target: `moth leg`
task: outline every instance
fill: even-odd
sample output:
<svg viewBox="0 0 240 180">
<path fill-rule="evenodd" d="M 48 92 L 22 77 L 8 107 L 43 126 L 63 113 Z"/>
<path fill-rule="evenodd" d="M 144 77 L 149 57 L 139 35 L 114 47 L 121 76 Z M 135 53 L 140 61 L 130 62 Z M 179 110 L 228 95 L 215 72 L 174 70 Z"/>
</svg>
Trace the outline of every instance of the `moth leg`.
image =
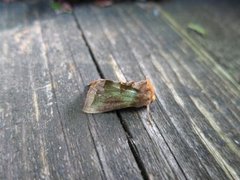
<svg viewBox="0 0 240 180">
<path fill-rule="evenodd" d="M 152 119 L 150 115 L 150 105 L 148 103 L 147 108 L 147 115 L 148 119 L 147 120 L 149 124 L 149 125 L 153 126 L 152 121 Z"/>
<path fill-rule="evenodd" d="M 90 86 L 94 84 L 98 83 L 102 81 L 106 81 L 104 79 L 100 79 L 98 80 L 94 80 L 89 83 L 88 86 Z"/>
</svg>

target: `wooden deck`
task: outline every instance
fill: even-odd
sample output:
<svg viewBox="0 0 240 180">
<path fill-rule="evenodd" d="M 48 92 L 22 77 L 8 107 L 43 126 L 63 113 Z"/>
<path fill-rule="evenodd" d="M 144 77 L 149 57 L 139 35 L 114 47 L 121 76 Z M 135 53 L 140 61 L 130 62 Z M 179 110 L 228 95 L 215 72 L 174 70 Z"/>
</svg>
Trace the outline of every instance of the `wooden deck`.
<svg viewBox="0 0 240 180">
<path fill-rule="evenodd" d="M 239 5 L 224 1 L 194 3 L 189 0 L 183 1 L 168 1 L 158 4 L 148 3 L 144 4 L 130 3 L 117 4 L 107 8 L 99 8 L 90 4 L 77 6 L 72 13 L 56 15 L 45 1 L 27 3 L 17 2 L 8 4 L 0 3 L 0 143 L 0 179 L 132 179 L 240 179 L 240 86 L 238 77 L 240 72 L 240 36 Z M 150 78 L 156 89 L 157 100 L 150 106 L 152 125 L 148 123 L 147 109 L 125 110 L 93 115 L 85 114 L 81 111 L 84 98 L 84 88 L 90 81 L 101 78 L 120 80 L 142 80 L 146 76 Z M 201 24 L 209 33 L 204 37 L 185 29 L 189 21 Z"/>
</svg>

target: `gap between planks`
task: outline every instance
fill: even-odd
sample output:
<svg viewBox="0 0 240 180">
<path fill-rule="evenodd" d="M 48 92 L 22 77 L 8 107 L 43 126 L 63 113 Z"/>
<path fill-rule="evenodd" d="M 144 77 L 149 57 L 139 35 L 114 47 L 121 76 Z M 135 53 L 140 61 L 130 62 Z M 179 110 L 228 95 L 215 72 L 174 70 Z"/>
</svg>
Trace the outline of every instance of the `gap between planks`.
<svg viewBox="0 0 240 180">
<path fill-rule="evenodd" d="M 139 169 L 140 169 L 142 176 L 144 180 L 151 180 L 151 176 L 150 178 L 146 170 L 143 163 L 138 153 L 134 143 L 132 140 L 132 136 L 126 125 L 125 125 L 121 115 L 117 110 L 116 114 L 119 119 L 123 129 L 125 132 L 128 143 L 129 146 L 135 160 L 137 164 Z M 100 68 L 100 66 L 97 61 L 92 50 L 84 33 L 81 26 L 78 21 L 75 13 L 73 11 L 73 14 L 74 20 L 77 25 L 78 28 L 81 33 L 83 39 L 87 47 L 91 57 L 96 67 L 98 74 L 99 72 L 100 77 L 104 79 L 104 76 L 102 71 Z M 104 172 L 104 169 L 103 170 Z"/>
</svg>

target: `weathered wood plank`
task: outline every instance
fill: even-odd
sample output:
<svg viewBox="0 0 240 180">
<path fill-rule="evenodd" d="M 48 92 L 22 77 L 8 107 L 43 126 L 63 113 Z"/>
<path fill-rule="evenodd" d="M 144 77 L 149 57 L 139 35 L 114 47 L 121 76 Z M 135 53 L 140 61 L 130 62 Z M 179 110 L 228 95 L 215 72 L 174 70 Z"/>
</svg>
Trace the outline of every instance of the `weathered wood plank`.
<svg viewBox="0 0 240 180">
<path fill-rule="evenodd" d="M 26 12 L 28 8 L 26 4 L 22 2 L 17 2 L 13 4 L 11 3 L 7 4 L 7 3 L 0 2 L 0 8 L 2 17 L 0 19 L 4 21 L 2 25 L 2 22 L 1 25 L 0 30 L 2 31 L 6 31 L 16 27 L 21 26 L 24 24 L 24 20 L 26 19 Z M 14 16 L 17 14 L 18 14 L 18 16 Z"/>
<path fill-rule="evenodd" d="M 202 63 L 206 65 L 206 71 L 212 75 L 208 77 L 204 77 L 207 79 L 209 78 L 212 84 L 213 83 L 224 95 L 229 95 L 228 100 L 233 100 L 237 108 L 239 109 L 239 90 L 240 90 L 239 86 L 225 70 L 218 64 L 215 61 L 207 52 L 191 39 L 186 34 L 175 22 L 170 16 L 160 9 L 161 15 L 164 17 L 165 21 L 170 23 L 171 27 L 184 39 L 186 40 L 180 44 L 182 45 L 177 45 L 182 49 L 184 53 L 187 53 L 189 49 L 190 48 L 186 49 L 186 43 L 188 48 L 188 46 L 192 47 L 191 51 L 194 50 L 194 53 L 198 54 L 199 58 L 197 60 Z M 221 86 L 222 84 L 223 83 L 227 84 L 225 86 Z M 211 68 L 210 72 L 209 68 Z M 230 97 L 232 96 L 233 98 Z"/>
<path fill-rule="evenodd" d="M 15 179 L 19 178 L 24 179 L 55 179 L 64 178 L 68 179 L 81 177 L 79 172 L 84 172 L 78 169 L 73 168 L 70 161 L 75 157 L 69 158 L 68 151 L 65 140 L 60 121 L 59 113 L 53 95 L 53 88 L 49 74 L 48 64 L 46 60 L 45 49 L 41 37 L 39 22 L 29 25 L 29 19 L 25 19 L 25 23 L 24 27 L 13 30 L 6 31 L 4 35 L 5 41 L 3 50 L 6 56 L 1 73 L 8 73 L 2 77 L 7 83 L 2 85 L 6 89 L 6 94 L 1 94 L 1 97 L 7 97 L 5 101 L 9 107 L 5 110 L 4 108 L 2 113 L 7 114 L 11 119 L 4 117 L 4 121 L 12 124 L 6 124 L 1 130 L 1 142 L 4 142 L 1 151 L 3 157 L 1 163 L 1 179 Z M 90 162 L 93 167 L 98 165 L 90 151 L 95 149 L 92 142 L 92 148 L 87 152 L 90 157 L 82 158 L 89 163 L 84 163 L 86 167 Z M 87 168 L 85 175 L 97 179 L 101 175 L 93 172 L 98 168 Z M 37 15 L 37 10 L 33 14 Z M 91 143 L 86 143 L 86 145 L 91 145 Z M 86 172 L 91 173 L 90 176 Z M 1 125 L 4 123 L 1 120 Z"/>
<path fill-rule="evenodd" d="M 168 51 L 167 52 L 157 40 L 161 40 L 160 42 L 166 42 L 166 39 L 160 37 L 164 34 L 158 34 L 158 36 L 154 36 L 152 32 L 147 33 L 148 30 L 142 31 L 137 28 L 137 24 L 131 23 L 135 20 L 130 20 L 129 14 L 124 18 L 129 21 L 129 23 L 125 22 L 126 23 L 134 30 L 136 34 L 134 39 L 134 34 L 128 34 L 129 30 L 123 33 L 125 38 L 127 37 L 134 48 L 139 47 L 140 51 L 135 54 L 140 57 L 137 59 L 149 59 L 150 63 L 152 61 L 158 71 L 160 71 L 163 77 L 164 82 L 165 81 L 178 103 L 183 106 L 184 111 L 188 113 L 191 119 L 195 119 L 198 127 L 201 127 L 203 132 L 209 132 L 211 125 L 216 132 L 217 130 L 217 134 L 215 135 L 216 141 L 220 141 L 218 145 L 214 144 L 219 148 L 217 149 L 222 150 L 222 146 L 221 139 L 229 146 L 221 153 L 225 154 L 225 159 L 230 160 L 229 164 L 234 163 L 239 164 L 239 157 L 237 157 L 238 160 L 236 161 L 236 155 L 239 156 L 239 152 L 238 148 L 237 140 L 239 136 L 238 130 L 239 128 L 239 122 L 235 122 L 235 127 L 231 126 L 221 114 L 216 114 L 217 110 L 210 110 L 210 113 L 206 114 L 205 117 L 201 114 L 199 114 L 199 110 L 196 109 L 194 109 L 193 102 L 189 101 L 187 92 L 184 93 L 183 87 L 178 82 L 178 78 L 181 79 L 186 80 L 187 82 L 191 81 L 193 82 L 189 76 L 183 76 L 186 78 L 182 78 L 180 74 L 177 79 L 170 67 L 173 66 L 175 61 L 170 54 L 167 57 Z M 211 103 L 207 97 L 201 96 L 205 100 L 200 104 L 208 106 L 205 108 L 208 109 L 210 104 L 212 108 L 213 107 Z M 207 118 L 210 124 L 206 124 L 205 122 L 199 122 L 199 120 L 202 120 Z M 146 34 L 150 37 L 153 42 L 147 41 Z M 147 54 L 145 54 L 150 52 L 151 56 L 156 56 L 153 58 L 149 58 Z M 175 64 L 175 68 L 180 68 L 179 63 Z M 156 48 L 157 47 L 160 49 L 151 52 L 151 50 Z M 210 119 L 213 117 L 208 117 L 208 115 L 213 116 L 215 119 Z M 205 115 L 206 111 L 202 112 L 202 108 L 200 111 Z M 195 83 L 192 87 L 198 86 Z M 198 104 L 194 101 L 195 104 L 200 108 Z M 154 25 L 150 25 L 148 27 L 154 27 Z M 166 49 L 171 49 L 168 45 Z M 171 66 L 170 65 L 166 62 L 171 62 Z M 121 14 L 127 14 L 126 10 L 125 12 Z M 144 67 L 147 67 L 147 64 L 144 64 Z M 144 52 L 144 46 L 146 53 L 141 53 Z M 237 166 L 234 166 L 236 170 L 237 170 Z M 124 26 L 121 23 L 120 27 Z M 133 13 L 133 10 L 129 11 Z M 165 24 L 161 24 L 162 27 Z M 141 45 L 139 41 L 143 43 Z M 138 12 L 134 14 L 139 14 Z M 233 151 L 233 154 L 230 152 Z M 142 56 L 138 54 L 142 54 Z M 183 72 L 185 72 L 183 68 Z M 211 136 L 215 133 L 211 134 Z M 228 158 L 233 157 L 235 158 Z M 167 32 L 170 33 L 170 31 Z M 162 60 L 165 59 L 165 61 Z M 214 138 L 210 137 L 208 138 Z"/>
<path fill-rule="evenodd" d="M 17 174 L 22 174 L 24 168 L 22 164 L 13 162 L 18 159 L 22 155 L 25 153 L 21 151 L 20 152 L 22 143 L 19 144 L 15 143 L 18 139 L 18 137 L 22 135 L 21 130 L 21 124 L 24 119 L 24 112 L 18 117 L 12 112 L 17 112 L 22 109 L 21 105 L 26 105 L 26 108 L 30 106 L 27 99 L 19 103 L 20 107 L 17 106 L 17 100 L 19 100 L 18 96 L 22 96 L 26 97 L 24 91 L 27 92 L 28 82 L 22 80 L 25 78 L 19 75 L 28 68 L 21 66 L 21 68 L 17 67 L 20 66 L 19 62 L 11 63 L 11 61 L 15 55 L 11 54 L 11 51 L 16 52 L 16 47 L 9 48 L 9 35 L 13 36 L 12 32 L 16 32 L 16 29 L 12 30 L 11 33 L 4 31 L 7 26 L 8 7 L 4 5 L 1 5 L 1 20 L 1 38 L 0 36 L 1 44 L 1 58 L 0 63 L 1 69 L 0 102 L 1 114 L 0 118 L 1 130 L 0 129 L 1 137 L 1 163 L 0 169 L 1 179 L 6 179 L 7 176 L 11 176 L 14 177 L 14 171 L 16 178 Z M 21 167 L 14 167 L 17 165 Z M 26 64 L 24 61 L 22 64 Z M 15 166 L 12 166 L 13 163 Z"/>
<path fill-rule="evenodd" d="M 125 29 L 121 27 L 125 26 L 122 24 L 117 27 L 117 28 L 114 29 L 108 28 L 114 26 L 114 22 L 119 22 L 119 18 L 114 19 L 116 20 L 110 20 L 112 19 L 107 17 L 110 17 L 109 14 L 114 17 L 118 17 L 111 11 L 105 14 L 108 14 L 102 18 L 102 21 L 105 21 L 104 19 L 108 19 L 106 21 L 107 21 L 111 23 L 109 24 L 103 23 L 103 29 L 107 29 L 109 30 L 105 30 L 105 34 L 107 34 L 107 36 L 110 36 L 109 39 L 113 46 L 115 46 L 119 47 L 114 50 L 116 51 L 120 51 L 121 53 L 121 50 L 126 54 L 129 52 L 125 51 L 124 50 L 131 47 L 127 46 L 126 44 L 122 45 L 122 46 L 126 47 L 123 49 L 121 46 L 116 44 L 122 44 L 122 41 L 120 37 L 126 36 L 127 33 L 126 32 L 121 35 L 120 35 L 116 32 L 118 28 L 119 29 Z M 203 125 L 199 126 L 202 128 L 207 127 L 212 127 L 208 124 L 204 124 L 204 120 L 203 122 Z M 214 168 L 214 163 L 207 168 L 211 168 L 209 169 L 210 174 L 212 172 L 211 167 L 212 169 L 212 165 Z M 94 15 L 97 17 L 101 17 L 101 13 L 99 13 Z M 217 171 L 222 171 L 217 164 Z M 92 37 L 90 37 L 89 42 L 90 44 L 93 40 Z M 121 66 L 121 62 L 118 61 L 117 58 L 116 58 L 116 62 L 117 60 L 119 65 L 120 66 Z M 132 48 L 133 46 L 135 50 L 137 46 L 133 44 L 132 44 Z M 205 161 L 208 165 L 208 160 L 205 156 Z M 125 59 L 121 59 L 121 55 L 119 59 L 120 59 L 125 62 L 126 61 Z M 141 49 L 138 53 L 144 51 L 144 49 Z M 119 57 L 115 52 L 115 57 Z M 86 30 L 86 34 L 91 34 L 87 31 Z M 129 37 L 132 37 L 134 35 L 129 35 Z M 125 69 L 126 68 L 121 68 L 124 69 L 124 70 L 121 71 L 125 71 Z M 218 138 L 220 137 L 216 136 L 217 139 L 220 139 Z M 96 25 L 99 27 L 102 25 Z M 133 62 L 133 59 L 132 58 L 128 58 L 131 59 Z M 144 65 L 147 67 L 147 64 Z M 198 118 L 201 119 L 201 116 Z M 105 40 L 104 43 L 105 44 L 106 44 Z M 129 73 L 130 74 L 131 74 L 130 70 Z M 92 23 L 95 24 L 96 22 Z M 205 155 L 201 156 L 204 157 Z M 103 41 L 104 40 L 100 41 L 103 42 Z M 192 115 L 191 118 L 193 118 Z M 100 31 L 99 29 L 97 30 Z M 198 126 L 200 125 L 199 123 Z M 212 175 L 214 174 L 213 172 Z M 86 29 L 85 27 L 84 29 Z M 99 33 L 101 32 L 97 32 Z M 108 45 L 107 47 L 109 47 Z M 152 46 L 151 48 L 153 48 Z M 101 49 L 103 49 L 102 47 Z M 197 112 L 199 112 L 198 110 Z M 203 116 L 202 118 L 204 118 Z M 143 44 L 144 46 L 144 43 Z M 179 94 L 179 91 L 178 92 Z M 214 135 L 214 132 L 213 133 Z"/>
<path fill-rule="evenodd" d="M 85 29 L 85 33 L 90 44 L 93 50 L 94 54 L 99 55 L 99 52 L 95 49 L 107 49 L 112 48 L 107 52 L 114 55 L 112 55 L 116 60 L 116 65 L 119 64 L 120 70 L 117 71 L 123 72 L 125 76 L 133 79 L 136 75 L 138 79 L 142 75 L 138 73 L 133 73 L 129 67 L 137 66 L 136 60 L 133 56 L 130 51 L 131 47 L 138 47 L 134 45 L 130 46 L 121 38 L 127 34 L 119 34 L 118 29 L 121 29 L 124 25 L 122 24 L 115 28 L 112 27 L 116 26 L 114 24 L 120 20 L 114 12 L 114 11 L 108 9 L 104 11 L 103 10 L 91 15 L 91 10 L 87 11 L 88 19 L 90 19 L 87 24 L 80 20 L 81 24 L 83 24 L 83 32 Z M 201 145 L 201 141 L 197 137 L 196 140 L 200 144 L 199 146 L 203 148 L 202 152 L 205 149 L 206 154 L 201 157 L 204 157 L 208 152 L 205 147 Z M 212 173 L 213 177 L 217 174 L 222 171 L 219 167 L 217 167 L 216 174 Z M 211 175 L 211 168 L 216 168 L 213 162 L 209 167 L 209 171 Z M 93 31 L 94 28 L 89 29 L 90 25 L 98 27 L 97 31 Z M 107 64 L 105 63 L 112 60 L 101 60 L 103 64 Z M 193 134 L 187 135 L 192 138 L 194 138 L 195 134 L 193 130 Z M 94 20 L 94 17 L 98 17 L 98 18 L 101 23 L 98 23 L 96 19 Z M 205 163 L 208 164 L 208 159 L 205 157 Z M 98 36 L 91 36 L 91 34 L 98 34 Z M 104 59 L 100 55 L 97 59 Z M 181 144 L 178 148 L 175 152 L 179 151 Z M 96 44 L 101 48 L 95 48 Z M 109 41 L 113 47 L 109 46 Z M 110 17 L 116 17 L 114 20 Z M 108 40 L 104 40 L 107 38 L 103 36 L 107 36 Z M 79 12 L 83 12 L 82 8 Z M 201 150 L 199 147 L 199 154 Z M 105 16 L 102 19 L 101 16 Z M 102 43 L 96 43 L 100 41 Z M 129 66 L 125 66 L 126 63 Z M 182 165 L 181 168 L 185 168 Z M 194 176 L 191 173 L 190 176 Z M 103 75 L 105 72 L 103 70 Z M 103 27 L 103 30 L 100 28 Z M 139 51 L 143 51 L 142 49 Z M 115 67 L 115 71 L 117 70 Z M 179 109 L 177 112 L 179 113 Z M 188 125 L 184 125 L 187 127 Z M 96 11 L 98 10 L 93 9 Z M 100 67 L 101 69 L 101 62 Z M 213 157 L 210 158 L 213 159 Z M 133 71 L 136 72 L 138 71 Z M 131 133 L 131 128 L 130 131 Z M 192 142 L 187 142 L 190 143 Z M 169 96 L 170 99 L 170 95 Z"/>
<path fill-rule="evenodd" d="M 84 98 L 83 95 L 84 88 L 90 81 L 100 78 L 94 63 L 82 38 L 79 30 L 72 16 L 68 15 L 64 15 L 55 18 L 54 20 L 47 20 L 42 23 L 43 38 L 48 48 L 48 53 L 50 72 L 52 77 L 53 83 L 56 87 L 55 96 L 56 96 L 58 109 L 62 120 L 62 127 L 65 133 L 65 137 L 69 148 L 70 158 L 75 163 L 75 171 L 84 174 L 76 177 L 93 179 L 103 177 L 105 179 L 116 179 L 120 177 L 127 177 L 130 179 L 141 179 L 142 177 L 139 170 L 128 144 L 125 134 L 125 132 L 118 118 L 115 113 L 110 113 L 94 115 L 86 115 L 81 110 Z M 103 173 L 101 176 L 95 173 L 95 178 L 93 173 L 100 162 Z M 94 146 L 93 148 L 91 144 L 93 140 Z M 96 159 L 96 152 L 97 154 L 99 159 Z M 78 167 L 82 167 L 80 171 Z"/>
<path fill-rule="evenodd" d="M 165 44 L 159 48 L 164 50 L 168 53 L 162 54 L 168 57 L 168 54 L 172 54 L 172 56 L 177 60 L 181 59 L 179 61 L 186 69 L 186 71 L 190 72 L 190 74 L 196 82 L 204 91 L 208 98 L 212 100 L 212 102 L 216 107 L 225 117 L 230 123 L 238 129 L 239 127 L 239 111 L 236 107 L 237 103 L 239 100 L 239 96 L 232 97 L 232 94 L 227 91 L 220 91 L 223 87 L 228 85 L 224 85 L 223 86 L 224 82 L 219 82 L 217 86 L 216 84 L 212 83 L 216 78 L 220 79 L 215 75 L 208 69 L 196 61 L 192 61 L 194 59 L 198 60 L 191 49 L 187 48 L 187 54 L 182 52 L 182 46 L 178 47 L 172 45 L 171 40 L 169 43 L 167 38 L 163 39 L 160 37 L 165 37 L 165 34 L 169 34 L 170 29 L 164 32 L 157 31 L 157 26 L 153 24 L 152 26 L 152 30 L 151 34 L 153 34 L 155 39 L 158 38 Z M 159 22 L 164 23 L 163 21 L 159 21 L 159 18 L 153 18 L 155 17 L 145 19 L 147 16 L 142 16 L 144 22 L 156 22 L 153 20 L 158 20 Z M 214 77 L 214 79 L 208 79 L 210 77 Z M 174 44 L 178 44 L 176 40 Z M 213 87 L 209 86 L 211 83 Z"/>
<path fill-rule="evenodd" d="M 40 29 L 38 23 L 26 26 L 29 22 L 28 19 L 22 19 L 26 24 L 9 30 L 4 33 L 4 40 L 3 49 L 4 59 L 0 62 L 4 64 L 1 73 L 1 79 L 7 79 L 3 85 L 3 92 L 1 89 L 1 97 L 6 97 L 5 101 L 7 108 L 3 107 L 4 119 L 3 121 L 7 121 L 5 125 L 1 130 L 1 150 L 2 158 L 0 163 L 2 167 L 1 172 L 1 179 L 34 179 L 61 177 L 65 174 L 69 177 L 69 162 L 64 139 L 60 123 L 55 119 L 51 119 L 51 116 L 57 114 L 53 99 L 51 99 L 51 86 L 46 86 L 49 81 L 48 71 L 46 67 L 41 38 Z M 56 144 L 51 144 L 53 139 Z M 58 157 L 65 157 L 63 158 L 56 158 Z M 62 171 L 55 171 L 57 169 Z"/>
<path fill-rule="evenodd" d="M 172 94 L 174 97 L 181 92 L 176 98 L 176 100 L 180 100 L 181 98 L 180 104 L 184 104 L 184 108 L 183 106 L 184 111 L 188 113 L 190 111 L 194 117 L 192 115 L 191 118 L 195 118 L 197 121 L 202 118 L 203 120 L 204 118 L 197 110 L 192 107 L 192 102 L 188 100 L 188 95 L 183 93 L 182 92 L 183 87 L 181 87 L 178 83 L 176 79 L 174 78 L 174 74 L 169 66 L 166 66 L 166 64 L 163 60 L 163 57 L 156 51 L 150 51 L 153 49 L 157 47 L 159 43 L 154 44 L 148 41 L 146 37 L 147 34 L 143 31 L 141 31 L 138 27 L 137 29 L 137 24 L 131 23 L 135 20 L 131 20 L 128 15 L 124 18 L 125 22 L 124 23 L 129 25 L 135 30 L 136 34 L 134 34 L 130 33 L 130 29 L 129 27 L 127 31 L 123 31 L 124 36 L 128 39 L 129 45 L 130 43 L 133 48 L 134 46 L 135 53 L 138 60 L 143 60 L 143 68 L 151 69 L 152 75 L 153 73 L 153 78 L 156 77 L 156 73 L 159 73 L 159 72 L 154 72 L 153 68 L 144 63 L 147 59 L 148 61 L 148 65 L 151 61 L 155 62 L 156 68 L 160 72 L 160 76 L 161 74 L 163 80 L 171 91 L 173 91 Z M 215 166 L 214 163 L 210 165 L 208 163 L 209 159 L 205 159 L 205 164 L 207 161 L 207 165 L 211 168 L 209 169 L 213 168 L 211 166 Z M 120 25 L 116 28 L 122 29 L 118 27 L 122 27 L 125 25 L 117 23 Z M 164 88 L 164 84 L 161 84 L 160 88 Z M 149 53 L 154 57 L 149 57 L 148 53 Z M 210 125 L 204 124 L 206 128 Z M 127 18 L 128 20 L 130 19 L 129 23 L 126 22 Z M 209 170 L 210 173 L 214 172 L 212 171 L 214 170 Z M 126 15 L 126 12 L 122 13 Z M 153 46 L 148 47 L 150 46 L 149 45 L 155 45 Z M 171 62 L 171 59 L 167 60 Z M 161 26 L 164 24 L 160 24 Z M 175 89 L 174 91 L 171 89 Z M 157 39 L 157 37 L 154 38 Z"/>
<path fill-rule="evenodd" d="M 239 97 L 239 86 L 235 83 L 231 81 L 231 76 L 230 79 L 230 83 L 229 80 L 225 78 L 228 77 L 228 73 L 221 68 L 220 67 L 210 55 L 200 47 L 196 45 L 196 43 L 183 34 L 185 34 L 181 28 L 179 29 L 177 24 L 163 11 L 152 4 L 153 5 L 147 6 L 141 6 L 142 8 L 147 9 L 149 8 L 153 10 L 153 6 L 155 10 L 156 10 L 162 15 L 163 19 L 170 23 L 171 27 L 181 36 L 185 39 L 184 42 L 181 43 L 180 47 L 182 48 L 186 46 L 186 44 L 191 45 L 195 53 L 197 53 L 199 57 L 197 60 L 198 60 L 204 64 L 206 64 L 207 69 L 211 68 L 211 75 L 212 76 L 206 77 L 211 79 L 212 81 L 219 89 L 224 94 L 228 94 L 229 98 L 230 99 L 234 99 L 236 100 L 235 104 L 239 109 L 239 99 L 235 99 Z M 156 17 L 151 19 L 155 21 L 155 22 L 159 20 L 159 19 L 160 18 Z M 221 87 L 222 88 L 218 87 L 220 84 L 220 87 L 223 82 L 223 80 L 226 85 Z M 152 15 L 151 10 L 149 11 L 148 9 L 147 13 Z M 185 53 L 189 51 L 185 50 L 184 50 Z M 231 98 L 232 94 L 233 98 Z M 176 38 L 176 34 L 175 37 L 173 38 Z M 174 45 L 176 44 L 171 44 Z"/>
<path fill-rule="evenodd" d="M 74 170 L 70 175 L 73 179 L 85 178 L 83 179 L 102 179 L 105 177 L 100 164 L 91 133 L 88 126 L 88 118 L 82 113 L 80 113 L 81 109 L 81 103 L 84 101 L 81 93 L 82 89 L 80 91 L 79 88 L 81 79 L 76 75 L 76 71 L 71 53 L 64 43 L 65 35 L 59 33 L 59 29 L 58 25 L 61 24 L 66 25 L 64 21 L 69 19 L 61 17 L 56 17 L 52 20 L 42 20 L 41 25 L 43 40 L 47 55 L 50 77 L 51 75 L 51 83 L 54 88 L 53 96 L 55 97 L 59 117 L 61 124 L 61 128 L 64 133 L 64 135 L 70 160 Z M 89 53 L 83 49 L 87 47 L 82 46 L 78 46 L 80 52 L 82 57 L 89 57 Z M 79 43 L 81 43 L 81 39 L 79 37 Z M 60 18 L 61 23 L 58 22 Z"/>
<path fill-rule="evenodd" d="M 217 64 L 213 65 L 209 60 L 208 66 L 204 63 L 208 62 L 207 58 L 198 53 L 195 48 L 189 48 L 188 41 L 175 34 L 169 37 L 168 32 L 173 30 L 167 26 L 168 29 L 157 26 L 151 30 L 157 35 L 164 33 L 164 36 L 168 36 L 169 41 L 166 42 L 169 47 L 172 47 L 173 51 L 172 52 L 173 55 L 181 53 L 184 54 L 186 60 L 189 62 L 184 65 L 192 67 L 192 65 L 198 66 L 199 62 L 201 65 L 199 72 L 194 72 L 199 74 L 195 79 L 198 79 L 198 76 L 205 78 L 199 78 L 199 82 L 201 80 L 203 87 L 212 89 L 208 84 L 213 84 L 216 88 L 212 90 L 213 95 L 209 97 L 214 99 L 216 104 L 221 107 L 221 101 L 226 101 L 226 105 L 229 101 L 233 103 L 232 108 L 236 110 L 232 113 L 239 113 L 239 89 L 233 84 L 223 77 L 222 78 L 221 74 L 214 70 L 218 70 Z M 163 23 L 165 20 L 164 15 L 162 19 L 160 16 L 154 17 L 153 14 L 147 11 L 146 16 L 142 16 L 143 20 L 146 20 L 146 23 L 152 24 L 155 22 Z M 190 71 L 198 68 L 189 68 L 188 71 Z M 214 98 L 214 97 L 220 93 L 219 98 Z M 209 77 L 205 75 L 205 72 L 209 73 Z M 166 49 L 166 45 L 162 47 Z M 195 61 L 191 60 L 195 57 Z M 226 85 L 222 86 L 223 82 Z M 137 11 L 141 12 L 142 10 Z M 159 8 L 159 12 L 161 12 L 160 10 Z M 237 117 L 240 115 L 238 114 Z"/>
<path fill-rule="evenodd" d="M 186 0 L 181 3 L 177 1 L 172 1 L 168 3 L 162 4 L 163 9 L 170 14 L 173 19 L 178 23 L 181 28 L 185 29 L 189 37 L 193 39 L 198 43 L 212 55 L 216 61 L 237 81 L 240 82 L 240 76 L 239 72 L 240 66 L 239 57 L 240 59 L 240 54 L 238 48 L 240 45 L 240 41 L 238 40 L 240 36 L 239 27 L 240 29 L 240 24 L 238 20 L 240 15 L 239 10 L 239 3 L 236 1 L 228 1 L 224 0 L 218 1 L 205 1 L 197 2 L 189 0 Z M 207 35 L 203 37 L 186 30 L 187 26 L 189 22 L 194 22 L 202 25 L 206 29 Z"/>
<path fill-rule="evenodd" d="M 0 150 L 0 179 L 136 179 L 238 179 L 240 175 L 239 133 L 240 127 L 239 123 L 240 109 L 239 88 L 219 73 L 214 64 L 206 63 L 205 59 L 189 46 L 184 37 L 175 32 L 165 17 L 164 11 L 156 6 L 146 6 L 141 9 L 134 5 L 118 5 L 103 9 L 84 5 L 76 9 L 73 14 L 54 16 L 45 2 L 32 1 L 27 3 L 19 2 L 7 5 L 0 3 L 0 80 Z M 92 80 L 102 77 L 119 80 L 137 80 L 144 79 L 146 74 L 155 84 L 158 100 L 152 104 L 150 117 L 153 125 L 148 124 L 148 115 L 145 108 L 134 110 L 122 110 L 115 112 L 93 115 L 88 115 L 81 112 L 81 106 L 84 100 L 84 87 Z M 238 33 L 233 29 L 234 25 L 230 24 L 231 32 Z M 207 8 L 206 13 L 212 14 Z"/>
<path fill-rule="evenodd" d="M 201 59 L 201 57 L 196 58 L 195 56 L 196 61 L 192 61 L 193 58 L 194 60 L 194 54 L 195 54 L 189 47 L 188 48 L 184 42 L 180 41 L 177 43 L 172 44 L 171 41 L 170 42 L 166 44 L 163 48 L 169 47 L 173 47 L 172 48 L 170 52 L 171 53 L 175 56 L 177 56 L 180 52 L 180 54 L 184 54 L 183 56 L 185 57 L 184 62 L 188 60 L 188 63 L 182 63 L 184 67 L 189 67 L 185 70 L 192 72 L 195 70 L 195 72 L 190 74 L 194 74 L 193 79 L 197 79 L 197 83 L 209 94 L 208 96 L 212 99 L 214 103 L 230 120 L 230 122 L 232 118 L 234 121 L 238 121 L 239 113 L 238 103 L 239 99 L 239 92 L 237 89 L 235 94 L 230 91 L 234 89 L 235 88 L 230 85 L 226 83 L 223 87 L 222 84 L 226 82 L 224 82 L 209 69 L 210 67 L 199 66 L 198 59 Z M 166 34 L 169 32 L 163 32 L 157 31 L 157 28 L 152 28 L 154 33 L 158 36 L 162 33 Z M 144 20 L 155 22 L 155 21 L 159 21 L 159 18 L 148 18 L 142 17 L 146 19 Z M 213 87 L 207 85 L 209 84 L 213 84 Z M 180 56 L 175 58 L 178 59 L 182 57 Z M 207 77 L 206 74 L 210 74 Z M 224 88 L 228 87 L 228 89 Z M 202 78 L 197 78 L 200 77 Z"/>
<path fill-rule="evenodd" d="M 174 158 L 171 152 L 164 139 L 158 131 L 156 126 L 154 124 L 154 128 L 149 128 L 146 118 L 146 111 L 142 110 L 138 113 L 135 111 L 120 111 L 120 115 L 127 130 L 129 134 L 129 139 L 130 143 L 134 146 L 135 155 L 141 160 L 142 165 L 147 177 L 166 178 L 176 178 L 175 173 L 179 179 L 183 179 L 185 178 L 182 173 L 180 168 Z M 94 14 L 91 9 L 84 7 L 76 10 L 75 11 L 77 17 L 89 44 L 98 63 L 100 69 L 103 73 L 104 77 L 119 80 L 125 79 L 125 75 L 118 66 L 116 61 L 114 60 L 115 56 L 120 56 L 126 53 L 126 58 L 129 58 L 129 64 L 132 59 L 128 55 L 130 54 L 127 50 L 123 53 L 117 55 L 118 52 L 113 50 L 113 47 L 105 35 L 99 22 L 96 18 L 100 14 Z M 132 79 L 139 79 L 144 78 L 143 74 L 136 73 Z M 125 69 L 129 68 L 134 66 L 130 65 L 129 67 L 124 67 Z M 126 78 L 130 80 L 129 74 Z M 88 19 L 88 21 L 84 21 L 84 19 Z M 174 173 L 172 169 L 176 170 Z M 143 130 L 146 128 L 147 131 Z"/>
</svg>

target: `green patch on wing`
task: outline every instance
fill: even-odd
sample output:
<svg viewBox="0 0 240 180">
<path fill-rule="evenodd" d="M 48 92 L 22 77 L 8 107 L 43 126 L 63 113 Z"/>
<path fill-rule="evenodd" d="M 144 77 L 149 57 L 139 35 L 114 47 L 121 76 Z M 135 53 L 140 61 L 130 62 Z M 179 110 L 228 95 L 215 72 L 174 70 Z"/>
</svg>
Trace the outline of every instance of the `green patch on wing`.
<svg viewBox="0 0 240 180">
<path fill-rule="evenodd" d="M 138 93 L 136 89 L 135 89 L 130 86 L 125 85 L 121 85 L 120 83 L 109 81 L 107 80 L 104 86 L 104 91 L 98 91 L 91 106 L 95 108 L 96 110 L 101 111 L 118 109 L 130 107 L 137 102 L 137 97 Z"/>
</svg>

